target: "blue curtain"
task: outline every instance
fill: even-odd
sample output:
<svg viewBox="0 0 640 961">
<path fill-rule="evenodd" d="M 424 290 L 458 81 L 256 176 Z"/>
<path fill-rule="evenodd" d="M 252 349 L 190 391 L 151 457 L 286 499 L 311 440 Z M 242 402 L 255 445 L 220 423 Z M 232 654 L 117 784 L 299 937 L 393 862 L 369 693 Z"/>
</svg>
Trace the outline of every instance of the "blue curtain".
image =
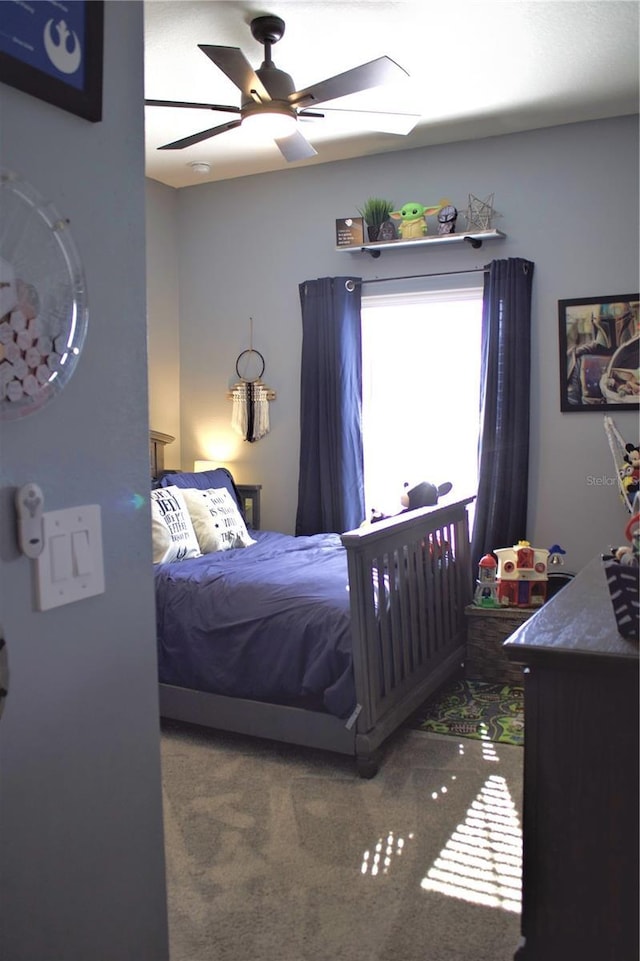
<svg viewBox="0 0 640 961">
<path fill-rule="evenodd" d="M 480 399 L 479 479 L 472 543 L 472 558 L 476 566 L 481 557 L 495 548 L 512 546 L 527 536 L 528 464 L 529 457 L 531 298 L 534 263 L 518 258 L 489 263 L 485 276 L 483 300 L 482 337 L 482 361 Z"/>
<path fill-rule="evenodd" d="M 296 535 L 305 535 L 324 532 L 340 533 L 358 527 L 364 518 L 364 476 L 361 425 L 362 389 L 361 328 L 360 324 L 361 286 L 359 278 L 334 277 L 307 281 L 299 285 L 303 332 L 301 365 L 300 458 Z"/>
</svg>

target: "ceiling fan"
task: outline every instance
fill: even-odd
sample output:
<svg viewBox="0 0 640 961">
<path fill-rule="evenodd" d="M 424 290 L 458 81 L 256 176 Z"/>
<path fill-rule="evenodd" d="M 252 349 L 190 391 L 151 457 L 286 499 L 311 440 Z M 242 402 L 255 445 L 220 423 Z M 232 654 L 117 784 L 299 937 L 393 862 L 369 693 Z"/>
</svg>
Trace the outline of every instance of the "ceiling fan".
<svg viewBox="0 0 640 961">
<path fill-rule="evenodd" d="M 388 57 L 383 56 L 297 91 L 291 76 L 274 65 L 270 49 L 284 34 L 285 22 L 274 14 L 253 18 L 250 24 L 252 36 L 264 46 L 264 62 L 255 71 L 239 48 L 202 44 L 197 45 L 212 61 L 241 91 L 241 106 L 145 99 L 145 105 L 152 106 L 205 109 L 237 114 L 238 118 L 161 146 L 159 150 L 177 150 L 186 148 L 245 124 L 255 126 L 262 124 L 267 128 L 287 163 L 314 157 L 317 152 L 298 128 L 298 120 L 321 118 L 327 113 L 343 114 L 356 112 L 325 108 L 320 112 L 308 108 L 409 76 L 405 70 Z M 411 114 L 366 112 L 368 129 L 407 134 L 420 117 Z"/>
</svg>

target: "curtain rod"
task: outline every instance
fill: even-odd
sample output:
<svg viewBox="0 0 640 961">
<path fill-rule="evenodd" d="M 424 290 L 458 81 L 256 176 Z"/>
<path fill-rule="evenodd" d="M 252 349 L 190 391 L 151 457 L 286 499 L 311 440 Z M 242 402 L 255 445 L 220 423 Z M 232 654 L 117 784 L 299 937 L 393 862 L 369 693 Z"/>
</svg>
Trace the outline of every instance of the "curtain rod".
<svg viewBox="0 0 640 961">
<path fill-rule="evenodd" d="M 474 268 L 461 270 L 445 271 L 423 274 L 399 276 L 400 277 L 377 278 L 366 280 L 362 280 L 356 283 L 356 281 L 349 279 L 345 281 L 345 289 L 350 292 L 354 290 L 357 285 L 362 286 L 365 284 L 371 284 L 410 279 L 419 279 L 460 274 L 465 274 L 481 272 L 488 273 L 488 268 L 484 267 L 482 268 Z"/>
</svg>

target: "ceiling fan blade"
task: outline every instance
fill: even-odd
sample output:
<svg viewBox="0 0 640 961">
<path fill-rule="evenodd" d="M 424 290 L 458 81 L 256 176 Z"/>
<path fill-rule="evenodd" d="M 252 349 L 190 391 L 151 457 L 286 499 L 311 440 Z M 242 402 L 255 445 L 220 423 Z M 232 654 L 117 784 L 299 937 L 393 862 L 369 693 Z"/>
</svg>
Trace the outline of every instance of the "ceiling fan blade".
<svg viewBox="0 0 640 961">
<path fill-rule="evenodd" d="M 406 78 L 408 74 L 405 70 L 387 56 L 383 56 L 301 90 L 296 91 L 289 96 L 289 102 L 301 108 L 332 100 L 391 82 L 402 77 Z"/>
<path fill-rule="evenodd" d="M 247 97 L 255 93 L 260 101 L 271 101 L 270 96 L 264 85 L 255 72 L 253 68 L 239 48 L 213 45 L 199 44 L 199 47 L 213 62 L 241 91 Z"/>
<path fill-rule="evenodd" d="M 162 150 L 173 150 L 182 149 L 196 144 L 241 125 L 241 120 L 234 120 L 228 122 L 192 135 L 162 146 L 157 149 Z"/>
<path fill-rule="evenodd" d="M 145 99 L 144 104 L 148 106 L 173 107 L 195 109 L 206 109 L 223 112 L 229 112 L 238 114 L 241 112 L 239 107 L 225 105 L 197 103 L 193 102 L 183 102 L 159 100 Z"/>
<path fill-rule="evenodd" d="M 321 113 L 315 113 L 300 111 L 297 117 L 301 120 L 322 116 L 337 127 L 353 130 L 372 131 L 402 135 L 406 135 L 412 131 L 422 115 L 417 114 L 409 114 L 381 111 L 348 110 L 344 109 L 323 107 Z"/>
<path fill-rule="evenodd" d="M 296 130 L 293 134 L 283 138 L 276 139 L 275 142 L 287 162 L 293 162 L 309 158 L 318 154 L 317 152 L 300 131 Z"/>
</svg>

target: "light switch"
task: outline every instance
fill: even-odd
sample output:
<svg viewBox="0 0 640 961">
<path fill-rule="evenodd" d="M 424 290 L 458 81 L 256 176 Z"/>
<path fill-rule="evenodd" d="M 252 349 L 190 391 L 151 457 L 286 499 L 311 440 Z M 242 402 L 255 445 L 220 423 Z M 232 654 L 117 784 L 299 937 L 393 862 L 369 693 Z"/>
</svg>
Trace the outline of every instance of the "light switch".
<svg viewBox="0 0 640 961">
<path fill-rule="evenodd" d="M 42 513 L 44 549 L 35 561 L 37 573 L 37 608 L 42 611 L 103 593 L 105 589 L 100 507 L 95 504 Z"/>
<path fill-rule="evenodd" d="M 51 573 L 52 581 L 57 583 L 68 580 L 72 575 L 71 547 L 70 540 L 67 534 L 61 533 L 51 537 L 49 543 Z"/>
<path fill-rule="evenodd" d="M 84 529 L 72 533 L 71 538 L 72 543 L 73 571 L 74 576 L 87 575 L 92 572 L 92 561 L 88 530 Z"/>
</svg>

